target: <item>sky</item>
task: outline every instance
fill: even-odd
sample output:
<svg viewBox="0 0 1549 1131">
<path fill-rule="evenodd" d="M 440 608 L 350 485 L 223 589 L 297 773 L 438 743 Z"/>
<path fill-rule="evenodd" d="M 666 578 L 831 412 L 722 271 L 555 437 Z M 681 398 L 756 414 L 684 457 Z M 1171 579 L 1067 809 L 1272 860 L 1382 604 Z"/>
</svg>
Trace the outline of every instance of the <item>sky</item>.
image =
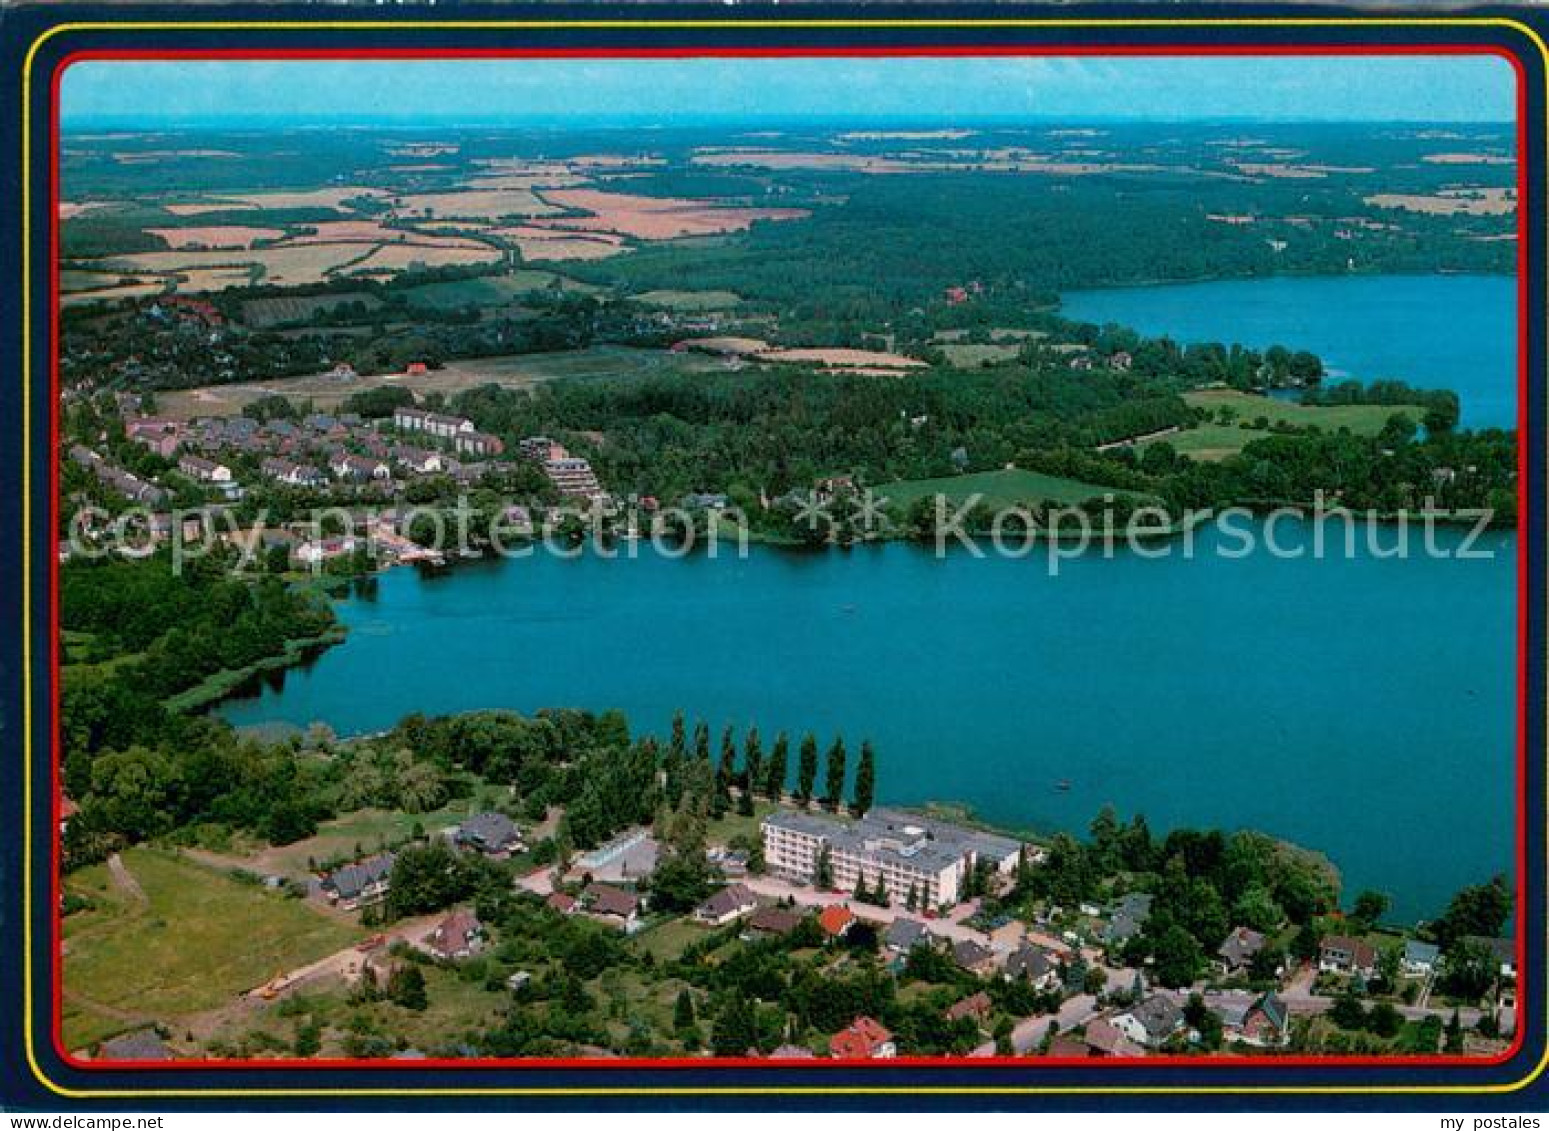
<svg viewBox="0 0 1549 1131">
<path fill-rule="evenodd" d="M 1383 57 L 1136 57 L 566 60 L 220 61 L 81 61 L 63 76 L 61 113 L 65 128 L 158 128 L 230 126 L 389 125 L 692 125 L 705 122 L 907 121 L 925 124 L 1054 119 L 1180 121 L 1196 120 L 1501 122 L 1514 119 L 1515 74 L 1506 60 L 1492 56 L 1391 56 Z"/>
</svg>

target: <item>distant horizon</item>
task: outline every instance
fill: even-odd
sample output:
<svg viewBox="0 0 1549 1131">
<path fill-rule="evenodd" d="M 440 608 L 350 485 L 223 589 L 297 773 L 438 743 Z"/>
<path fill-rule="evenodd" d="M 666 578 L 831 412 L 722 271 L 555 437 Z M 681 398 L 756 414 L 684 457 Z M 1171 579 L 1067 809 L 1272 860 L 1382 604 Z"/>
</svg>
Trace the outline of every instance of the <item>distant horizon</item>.
<svg viewBox="0 0 1549 1131">
<path fill-rule="evenodd" d="M 183 122 L 152 126 L 127 120 L 100 119 L 61 123 L 63 135 L 163 135 L 167 134 L 312 132 L 334 130 L 411 133 L 427 129 L 564 132 L 648 130 L 655 132 L 690 131 L 701 129 L 745 128 L 751 131 L 771 131 L 783 128 L 821 131 L 856 127 L 914 130 L 968 129 L 987 132 L 1010 131 L 1025 127 L 1149 126 L 1162 127 L 1347 127 L 1378 126 L 1396 128 L 1516 129 L 1515 118 L 1466 120 L 1349 118 L 1341 119 L 1210 117 L 1182 119 L 1106 116 L 1079 117 L 1054 116 L 989 119 L 829 118 L 806 118 L 789 120 L 703 117 L 692 121 L 663 122 L 653 119 L 584 122 L 554 119 L 518 121 L 427 119 L 417 122 L 364 120 L 323 122 L 244 119 Z"/>
<path fill-rule="evenodd" d="M 936 128 L 1082 121 L 1093 124 L 1395 125 L 1484 126 L 1516 121 L 1516 73 L 1497 56 L 1169 57 L 956 56 L 737 58 L 220 61 L 85 61 L 67 68 L 61 83 L 61 121 L 69 132 L 346 128 L 677 129 L 734 125 L 899 124 Z"/>
</svg>

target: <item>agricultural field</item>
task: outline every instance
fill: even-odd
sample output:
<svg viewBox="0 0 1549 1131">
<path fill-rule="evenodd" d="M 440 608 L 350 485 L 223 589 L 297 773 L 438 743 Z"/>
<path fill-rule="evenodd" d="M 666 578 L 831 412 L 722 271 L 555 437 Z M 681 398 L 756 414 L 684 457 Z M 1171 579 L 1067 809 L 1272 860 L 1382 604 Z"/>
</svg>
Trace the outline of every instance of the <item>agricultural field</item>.
<svg viewBox="0 0 1549 1131">
<path fill-rule="evenodd" d="M 162 392 L 158 398 L 158 414 L 177 421 L 209 416 L 240 414 L 243 408 L 267 396 L 281 395 L 324 411 L 336 410 L 353 394 L 377 388 L 401 386 L 419 395 L 437 391 L 449 396 L 484 385 L 523 388 L 565 378 L 625 379 L 659 373 L 708 371 L 719 367 L 711 359 L 625 346 L 595 346 L 587 349 L 458 360 L 422 374 L 385 374 L 342 377 L 329 373 L 261 382 L 223 384 Z"/>
<path fill-rule="evenodd" d="M 139 846 L 122 854 L 122 874 L 105 863 L 78 870 L 65 879 L 66 894 L 87 901 L 86 908 L 67 915 L 64 921 L 64 968 L 68 986 L 63 1007 L 65 1045 L 74 1049 L 153 1021 L 217 1009 L 276 974 L 341 950 L 360 938 L 360 930 L 301 901 L 246 883 L 165 850 Z"/>
<path fill-rule="evenodd" d="M 1412 405 L 1355 405 L 1309 406 L 1283 400 L 1223 389 L 1209 389 L 1184 393 L 1184 400 L 1193 407 L 1206 409 L 1219 419 L 1223 409 L 1232 414 L 1235 422 L 1260 426 L 1282 424 L 1298 427 L 1319 427 L 1326 431 L 1348 430 L 1356 435 L 1377 435 L 1394 414 L 1403 414 L 1418 423 L 1426 413 L 1423 407 Z M 1266 425 L 1256 424 L 1262 419 Z"/>
<path fill-rule="evenodd" d="M 960 504 L 976 493 L 982 495 L 984 504 L 994 510 L 1031 505 L 1074 505 L 1115 491 L 1111 488 L 1020 469 L 1005 469 L 994 471 L 923 480 L 904 481 L 878 486 L 876 493 L 892 502 L 900 514 L 919 498 L 943 495 L 952 505 Z"/>
<path fill-rule="evenodd" d="M 250 300 L 242 304 L 242 318 L 245 323 L 256 328 L 267 328 L 283 324 L 304 323 L 318 314 L 325 314 L 342 306 L 358 303 L 368 311 L 381 307 L 380 299 L 368 292 L 361 291 L 309 296 L 277 296 Z"/>
<path fill-rule="evenodd" d="M 469 306 L 483 307 L 502 306 L 516 301 L 524 294 L 551 289 L 584 294 L 596 293 L 599 288 L 553 272 L 538 270 L 518 270 L 504 274 L 425 284 L 408 289 L 405 293 L 412 304 L 439 310 L 451 310 Z"/>
<path fill-rule="evenodd" d="M 663 289 L 644 292 L 631 296 L 632 300 L 639 303 L 671 310 L 696 312 L 725 310 L 738 306 L 742 301 L 740 296 L 730 291 L 704 291 Z"/>
</svg>

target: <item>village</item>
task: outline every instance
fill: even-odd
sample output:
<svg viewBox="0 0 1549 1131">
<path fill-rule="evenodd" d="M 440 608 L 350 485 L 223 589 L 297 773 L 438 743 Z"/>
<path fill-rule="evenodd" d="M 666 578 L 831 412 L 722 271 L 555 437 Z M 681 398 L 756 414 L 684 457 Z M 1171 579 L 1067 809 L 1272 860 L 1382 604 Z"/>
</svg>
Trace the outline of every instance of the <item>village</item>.
<svg viewBox="0 0 1549 1131">
<path fill-rule="evenodd" d="M 1153 964 L 1134 959 L 1131 944 L 1145 929 L 1155 897 L 1144 890 L 1068 908 L 1045 902 L 1028 921 L 985 910 L 1049 861 L 1049 847 L 923 813 L 876 808 L 860 816 L 813 809 L 786 797 L 705 844 L 706 859 L 718 885 L 690 911 L 655 907 L 651 880 L 667 850 L 650 827 L 628 828 L 593 849 L 534 868 L 550 851 L 558 813 L 527 825 L 496 809 L 480 811 L 413 840 L 316 871 L 253 877 L 268 889 L 290 889 L 319 915 L 355 922 L 364 939 L 249 988 L 224 1015 L 250 1027 L 309 1008 L 317 995 L 337 991 L 426 1009 L 423 969 L 473 978 L 514 1013 L 556 975 L 545 959 L 507 939 L 468 902 L 388 923 L 383 917 L 403 855 L 431 845 L 502 869 L 514 895 L 551 932 L 566 920 L 592 925 L 640 954 L 727 963 L 753 952 L 798 952 L 837 974 L 873 968 L 918 1007 L 938 1010 L 940 1026 L 960 1055 L 1073 1059 L 1281 1055 L 1307 1048 L 1308 1033 L 1366 1027 L 1389 1036 L 1403 1029 L 1477 1056 L 1504 1049 L 1515 1028 L 1516 946 L 1506 938 L 1460 938 L 1449 953 L 1488 956 L 1490 989 L 1482 1001 L 1462 1005 L 1441 993 L 1449 952 L 1415 935 L 1354 920 L 1318 935 L 1310 953 L 1297 956 L 1290 932 L 1234 927 L 1189 985 L 1163 985 Z M 818 1036 L 789 1030 L 779 1042 L 728 1049 L 718 1017 L 707 1049 L 696 1024 L 680 1014 L 708 1013 L 710 1003 L 684 988 L 674 1028 L 684 1054 L 783 1059 L 881 1060 L 933 1054 L 865 1012 Z M 108 1038 L 81 1055 L 118 1060 L 158 1060 L 200 1055 L 170 1018 Z M 425 1049 L 400 1038 L 350 1050 L 405 1059 L 490 1055 L 468 1041 Z M 586 1055 L 617 1055 L 588 1044 Z"/>
<path fill-rule="evenodd" d="M 443 546 L 422 547 L 410 538 L 414 507 L 408 496 L 413 484 L 429 485 L 437 496 L 507 483 L 515 468 L 500 437 L 478 430 L 468 418 L 401 404 L 379 420 L 353 412 L 295 411 L 294 417 L 204 416 L 186 422 L 148 414 L 137 394 L 116 393 L 111 402 L 124 438 L 165 465 L 158 475 L 137 474 L 85 442 L 69 444 L 68 461 L 85 472 L 112 509 L 138 508 L 142 522 L 134 527 L 139 547 L 156 548 L 176 536 L 190 542 L 213 538 L 266 554 L 281 549 L 290 567 L 318 569 L 367 547 L 386 564 L 446 561 Z M 544 499 L 579 510 L 615 509 L 588 461 L 547 436 L 522 438 L 514 454 L 542 475 Z M 306 521 L 249 526 L 243 517 L 259 502 L 277 498 L 360 509 L 343 528 L 323 534 Z M 497 515 L 508 537 L 531 537 L 550 508 L 510 502 Z M 117 527 L 108 511 L 81 509 L 73 534 L 88 545 L 103 544 Z M 69 536 L 60 542 L 60 561 L 67 560 L 73 548 Z M 78 491 L 72 501 L 91 504 L 90 494 Z"/>
</svg>

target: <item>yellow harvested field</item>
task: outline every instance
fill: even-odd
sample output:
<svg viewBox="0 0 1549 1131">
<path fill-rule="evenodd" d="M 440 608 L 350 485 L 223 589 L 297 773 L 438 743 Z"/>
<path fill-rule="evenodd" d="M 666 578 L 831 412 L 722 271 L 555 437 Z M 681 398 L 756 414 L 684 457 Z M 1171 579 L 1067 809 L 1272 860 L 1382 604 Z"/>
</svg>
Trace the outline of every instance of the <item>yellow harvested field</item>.
<svg viewBox="0 0 1549 1131">
<path fill-rule="evenodd" d="M 435 267 L 488 263 L 499 261 L 503 254 L 500 250 L 483 245 L 471 247 L 447 247 L 401 244 L 381 245 L 364 259 L 352 265 L 352 270 L 371 271 L 404 271 L 416 266 Z"/>
<path fill-rule="evenodd" d="M 892 371 L 900 369 L 925 367 L 925 362 L 899 354 L 844 348 L 793 348 L 768 350 L 757 354 L 757 360 L 764 361 L 816 364 L 832 368 Z"/>
<path fill-rule="evenodd" d="M 347 211 L 343 204 L 345 200 L 364 196 L 380 198 L 388 195 L 381 189 L 358 186 L 341 186 L 307 191 L 278 191 L 240 194 L 234 198 L 255 208 L 267 209 L 329 208 L 340 211 Z"/>
<path fill-rule="evenodd" d="M 769 343 L 763 340 L 743 337 L 723 336 L 687 339 L 677 344 L 682 347 L 709 353 L 738 356 L 750 356 L 760 354 L 770 349 Z"/>
<path fill-rule="evenodd" d="M 226 289 L 231 287 L 247 285 L 250 280 L 250 273 L 248 267 L 215 267 L 197 269 L 180 272 L 177 278 L 175 289 L 180 293 L 199 293 Z"/>
<path fill-rule="evenodd" d="M 657 240 L 741 231 L 761 220 L 784 221 L 804 218 L 811 213 L 801 209 L 723 207 L 711 201 L 649 197 L 587 189 L 547 191 L 544 198 L 567 209 L 579 209 L 593 213 L 592 217 L 550 221 L 540 226 L 566 230 L 610 231 L 645 240 Z"/>
<path fill-rule="evenodd" d="M 524 261 L 587 261 L 603 259 L 630 251 L 629 247 L 622 244 L 602 241 L 577 234 L 558 238 L 548 238 L 507 237 L 517 248 Z"/>
<path fill-rule="evenodd" d="M 314 233 L 292 237 L 285 241 L 285 246 L 327 243 L 364 243 L 375 244 L 392 243 L 419 244 L 433 248 L 459 248 L 476 249 L 488 247 L 481 242 L 467 237 L 439 235 L 386 227 L 376 220 L 344 220 L 316 223 L 307 226 L 316 229 Z"/>
<path fill-rule="evenodd" d="M 439 192 L 403 195 L 394 198 L 397 215 L 406 219 L 419 217 L 430 218 L 463 217 L 494 220 L 506 216 L 550 216 L 560 210 L 540 199 L 529 187 L 494 187 L 457 192 Z"/>
<path fill-rule="evenodd" d="M 211 199 L 199 202 L 169 203 L 160 205 L 164 211 L 176 216 L 183 217 L 202 215 L 213 212 L 238 211 L 252 211 L 258 209 L 255 205 L 239 200 Z"/>
<path fill-rule="evenodd" d="M 60 220 L 67 220 L 106 206 L 105 202 L 97 201 L 91 201 L 73 202 L 61 201 L 58 207 Z"/>
<path fill-rule="evenodd" d="M 1364 198 L 1366 203 L 1376 207 L 1396 209 L 1434 215 L 1498 216 L 1512 214 L 1516 208 L 1516 190 L 1509 188 L 1458 188 L 1441 190 L 1435 194 L 1378 194 Z"/>
<path fill-rule="evenodd" d="M 330 272 L 369 254 L 369 245 L 349 244 L 317 244 L 292 247 L 278 247 L 247 251 L 170 251 L 141 253 L 100 261 L 96 266 L 111 270 L 143 271 L 164 274 L 191 272 L 214 268 L 244 268 L 250 263 L 264 266 L 263 282 L 284 285 L 297 285 L 323 281 Z"/>
<path fill-rule="evenodd" d="M 276 240 L 285 236 L 284 229 L 227 225 L 217 225 L 205 227 L 156 228 L 145 229 L 148 233 L 162 238 L 173 250 L 198 249 L 248 249 L 257 240 Z"/>
</svg>

